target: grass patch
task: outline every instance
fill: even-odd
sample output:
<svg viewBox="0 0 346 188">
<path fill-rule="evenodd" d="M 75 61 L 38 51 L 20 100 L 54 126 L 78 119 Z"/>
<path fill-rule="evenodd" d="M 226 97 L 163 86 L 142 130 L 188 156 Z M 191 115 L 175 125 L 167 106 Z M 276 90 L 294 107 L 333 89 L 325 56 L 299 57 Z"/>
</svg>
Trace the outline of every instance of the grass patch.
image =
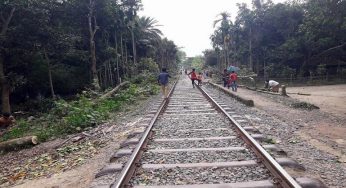
<svg viewBox="0 0 346 188">
<path fill-rule="evenodd" d="M 16 138 L 30 135 L 34 135 L 38 136 L 39 141 L 42 142 L 66 135 L 80 132 L 90 127 L 95 126 L 111 118 L 111 115 L 120 110 L 127 105 L 134 105 L 136 100 L 145 98 L 151 95 L 159 93 L 159 86 L 152 84 L 132 84 L 127 88 L 120 91 L 113 97 L 96 102 L 97 100 L 87 93 L 78 96 L 76 100 L 68 101 L 61 99 L 54 102 L 53 106 L 45 113 L 40 114 L 39 117 L 29 121 L 27 118 L 17 119 L 16 125 L 0 138 L 0 141 L 3 141 Z"/>
</svg>

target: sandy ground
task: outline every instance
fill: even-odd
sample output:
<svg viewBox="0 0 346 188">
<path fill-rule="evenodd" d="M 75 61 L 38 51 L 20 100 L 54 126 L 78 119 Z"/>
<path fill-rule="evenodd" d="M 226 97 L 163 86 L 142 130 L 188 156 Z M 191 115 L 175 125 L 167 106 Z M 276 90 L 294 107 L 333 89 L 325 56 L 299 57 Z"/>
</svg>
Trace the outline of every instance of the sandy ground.
<svg viewBox="0 0 346 188">
<path fill-rule="evenodd" d="M 304 124 L 303 128 L 298 130 L 298 133 L 302 139 L 308 141 L 310 144 L 318 149 L 331 154 L 339 158 L 340 162 L 346 165 L 346 103 L 346 85 L 335 85 L 331 86 L 322 86 L 300 87 L 292 88 L 287 91 L 299 93 L 298 92 L 312 94 L 309 96 L 291 94 L 289 98 L 285 99 L 285 97 L 261 93 L 241 88 L 239 88 L 237 94 L 245 98 L 253 100 L 256 108 L 287 122 L 298 122 Z M 291 108 L 288 101 L 294 101 L 294 99 L 298 99 L 300 101 L 310 102 L 320 107 L 320 110 L 311 110 L 313 111 Z"/>
<path fill-rule="evenodd" d="M 346 84 L 342 84 L 344 85 L 335 85 L 321 86 L 299 87 L 291 87 L 287 88 L 287 91 L 291 97 L 311 103 L 319 107 L 321 111 L 327 112 L 337 116 L 343 117 L 346 116 Z M 292 93 L 311 94 L 309 95 L 302 95 L 294 94 Z"/>
<path fill-rule="evenodd" d="M 293 159 L 298 160 L 301 164 L 305 164 L 309 175 L 322 181 L 329 184 L 334 184 L 333 188 L 344 187 L 344 183 L 337 182 L 336 177 L 341 174 L 334 174 L 337 170 L 330 164 L 337 165 L 339 169 L 346 169 L 346 107 L 346 85 L 334 85 L 332 86 L 324 86 L 302 87 L 290 88 L 287 92 L 294 93 L 302 93 L 311 94 L 310 96 L 290 94 L 290 97 L 286 97 L 252 91 L 247 89 L 239 88 L 237 94 L 245 98 L 253 100 L 256 109 L 284 123 L 291 124 L 298 129 L 292 133 L 292 140 L 300 142 L 306 142 L 312 151 L 314 151 L 313 155 L 317 156 L 321 153 L 325 153 L 335 159 L 330 161 L 319 161 L 318 157 L 310 157 L 291 151 L 289 156 Z M 294 103 L 303 101 L 311 103 L 321 108 L 316 110 L 297 109 L 290 106 Z M 290 171 L 290 175 L 300 176 L 298 171 Z M 316 166 L 324 166 L 320 170 Z M 297 151 L 305 151 L 298 148 Z M 276 138 L 280 140 L 280 135 Z M 329 168 L 327 162 L 331 165 Z M 338 184 L 342 186 L 334 186 Z M 268 134 L 269 132 L 264 132 Z"/>
</svg>

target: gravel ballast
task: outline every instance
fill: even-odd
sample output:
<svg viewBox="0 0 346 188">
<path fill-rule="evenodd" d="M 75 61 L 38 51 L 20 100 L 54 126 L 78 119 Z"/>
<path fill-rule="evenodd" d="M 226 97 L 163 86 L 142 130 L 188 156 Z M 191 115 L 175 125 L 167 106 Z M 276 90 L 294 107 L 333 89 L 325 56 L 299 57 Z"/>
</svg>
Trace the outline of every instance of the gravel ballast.
<svg viewBox="0 0 346 188">
<path fill-rule="evenodd" d="M 229 183 L 249 181 L 262 180 L 270 179 L 270 175 L 267 169 L 262 166 L 252 166 L 250 167 L 243 167 L 221 168 L 179 168 L 165 169 L 145 170 L 141 169 L 137 172 L 135 177 L 130 181 L 134 185 L 173 185 L 196 184 L 206 184 Z"/>
<path fill-rule="evenodd" d="M 180 152 L 158 153 L 148 152 L 144 154 L 141 162 L 144 163 L 152 163 L 156 164 L 167 163 L 171 164 L 176 163 L 203 163 L 220 162 L 239 161 L 248 160 L 252 160 L 256 159 L 255 154 L 246 149 L 245 150 L 237 151 L 231 151 L 227 150 L 223 151 L 208 151 Z"/>
<path fill-rule="evenodd" d="M 154 136 L 154 138 L 190 138 L 195 137 L 195 138 L 214 137 L 222 137 L 233 136 L 237 134 L 231 130 L 213 129 L 207 130 L 199 129 L 201 130 L 195 129 L 184 129 L 180 130 L 170 131 L 166 129 L 167 130 L 156 130 Z"/>
<path fill-rule="evenodd" d="M 190 141 L 186 141 L 164 142 L 155 142 L 155 141 L 149 144 L 148 147 L 150 149 L 174 149 L 193 148 L 210 148 L 229 147 L 233 147 L 244 146 L 244 142 L 242 140 L 238 139 L 224 139 L 222 140 L 208 140 Z"/>
<path fill-rule="evenodd" d="M 323 181 L 327 187 L 333 187 L 337 188 L 342 187 L 346 187 L 346 168 L 345 164 L 338 162 L 338 158 L 326 152 L 320 150 L 301 138 L 299 134 L 303 131 L 310 122 L 319 122 L 319 118 L 322 121 L 332 118 L 329 115 L 319 111 L 312 111 L 292 109 L 290 105 L 297 101 L 287 97 L 261 94 L 257 94 L 261 97 L 265 97 L 277 104 L 282 104 L 279 109 L 278 107 L 260 108 L 262 109 L 247 107 L 234 99 L 216 90 L 210 86 L 205 86 L 205 88 L 209 94 L 219 101 L 224 103 L 238 114 L 245 115 L 251 115 L 250 118 L 246 118 L 250 124 L 259 129 L 260 132 L 273 139 L 275 143 L 287 153 L 288 157 L 296 160 L 306 168 L 305 176 L 313 178 L 317 178 Z M 338 126 L 342 120 L 334 119 L 336 120 L 328 120 Z M 301 172 L 293 175 L 301 176 Z M 310 127 L 308 129 L 315 128 L 314 124 Z M 244 126 L 244 123 L 239 123 L 243 126 Z M 321 136 L 321 141 L 324 142 Z M 297 112 L 292 112 L 294 110 Z"/>
</svg>

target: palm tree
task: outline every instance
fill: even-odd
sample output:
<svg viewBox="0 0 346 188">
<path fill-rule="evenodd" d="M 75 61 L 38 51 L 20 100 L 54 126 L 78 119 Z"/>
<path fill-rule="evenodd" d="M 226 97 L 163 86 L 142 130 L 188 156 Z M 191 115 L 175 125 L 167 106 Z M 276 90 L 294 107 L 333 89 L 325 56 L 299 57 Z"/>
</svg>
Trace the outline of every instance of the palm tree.
<svg viewBox="0 0 346 188">
<path fill-rule="evenodd" d="M 159 22 L 153 18 L 149 17 L 142 16 L 144 17 L 140 17 L 138 21 L 138 26 L 142 35 L 143 38 L 150 40 L 156 41 L 160 39 L 163 34 L 161 33 L 163 32 L 156 27 L 161 26 L 161 25 L 156 24 Z"/>
<path fill-rule="evenodd" d="M 217 23 L 221 22 L 221 27 L 220 27 L 223 31 L 227 32 L 227 29 L 228 31 L 230 25 L 230 21 L 229 18 L 231 17 L 230 13 L 226 12 L 222 12 L 216 16 L 220 16 L 222 17 L 214 21 L 213 27 L 215 28 L 216 24 L 219 24 Z"/>
<path fill-rule="evenodd" d="M 156 27 L 161 26 L 157 24 L 159 22 L 154 19 L 155 18 L 147 17 L 144 16 L 139 18 L 138 22 L 137 35 L 138 41 L 137 41 L 140 46 L 142 46 L 142 49 L 145 49 L 145 51 L 150 50 L 150 49 L 155 51 L 158 47 L 161 40 L 161 36 L 163 35 L 161 30 Z"/>
<path fill-rule="evenodd" d="M 229 65 L 228 64 L 228 45 L 230 40 L 229 31 L 231 27 L 232 23 L 229 19 L 230 19 L 231 15 L 227 12 L 223 12 L 218 15 L 222 17 L 214 21 L 214 28 L 218 23 L 222 23 L 221 24 L 216 31 L 218 31 L 217 34 L 221 35 L 222 47 L 224 59 L 225 66 Z M 215 38 L 217 38 L 216 36 Z"/>
</svg>

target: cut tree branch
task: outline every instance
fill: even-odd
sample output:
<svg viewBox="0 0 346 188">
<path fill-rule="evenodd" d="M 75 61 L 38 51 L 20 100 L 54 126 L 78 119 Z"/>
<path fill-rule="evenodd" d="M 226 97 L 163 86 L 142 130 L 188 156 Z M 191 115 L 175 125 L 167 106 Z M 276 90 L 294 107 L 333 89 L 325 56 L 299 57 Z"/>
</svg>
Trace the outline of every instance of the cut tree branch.
<svg viewBox="0 0 346 188">
<path fill-rule="evenodd" d="M 17 149 L 22 147 L 26 145 L 34 145 L 38 144 L 38 140 L 37 136 L 25 136 L 27 137 L 17 138 L 15 139 L 2 142 L 0 142 L 0 151 L 8 151 Z"/>
<path fill-rule="evenodd" d="M 109 97 L 113 94 L 117 92 L 120 88 L 130 83 L 131 82 L 126 81 L 120 84 L 110 91 L 100 97 L 99 100 L 101 100 Z"/>
</svg>

